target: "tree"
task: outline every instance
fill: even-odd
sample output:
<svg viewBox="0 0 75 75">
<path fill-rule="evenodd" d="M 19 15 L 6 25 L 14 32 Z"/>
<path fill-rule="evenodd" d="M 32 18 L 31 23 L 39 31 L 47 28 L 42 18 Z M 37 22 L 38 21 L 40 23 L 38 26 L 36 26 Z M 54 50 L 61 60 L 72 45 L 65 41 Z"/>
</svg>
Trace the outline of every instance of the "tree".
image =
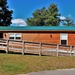
<svg viewBox="0 0 75 75">
<path fill-rule="evenodd" d="M 62 21 L 62 24 L 65 26 L 74 26 L 75 24 L 74 20 L 70 19 L 72 18 L 66 17 L 66 19 Z"/>
<path fill-rule="evenodd" d="M 57 26 L 59 25 L 60 19 L 58 16 L 60 16 L 60 14 L 58 14 L 58 10 L 57 5 L 53 4 L 52 3 L 48 9 L 48 14 L 47 12 L 48 16 L 47 14 L 48 18 L 47 20 L 46 18 L 46 25 Z"/>
<path fill-rule="evenodd" d="M 12 15 L 13 11 L 8 9 L 7 2 L 7 0 L 0 0 L 0 26 L 9 26 L 11 23 Z"/>
<path fill-rule="evenodd" d="M 44 6 L 41 10 L 37 9 L 33 14 L 33 17 L 31 18 L 27 18 L 27 21 L 26 21 L 28 25 L 32 25 L 35 26 L 33 25 L 37 26 L 40 25 L 38 26 L 42 26 L 45 25 L 46 13 L 47 12 L 45 7 Z"/>
<path fill-rule="evenodd" d="M 52 3 L 48 8 L 47 10 L 44 6 L 42 9 L 38 9 L 33 13 L 33 17 L 27 18 L 26 22 L 27 22 L 28 25 L 33 26 L 58 26 L 60 21 L 60 17 L 59 19 L 60 14 L 58 14 L 58 10 L 57 5 Z"/>
</svg>

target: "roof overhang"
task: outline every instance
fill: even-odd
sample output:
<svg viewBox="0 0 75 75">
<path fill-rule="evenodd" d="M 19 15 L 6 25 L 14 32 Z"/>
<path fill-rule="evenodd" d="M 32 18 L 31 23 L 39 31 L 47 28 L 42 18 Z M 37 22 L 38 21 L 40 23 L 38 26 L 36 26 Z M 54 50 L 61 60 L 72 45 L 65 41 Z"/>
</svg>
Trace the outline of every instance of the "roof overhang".
<svg viewBox="0 0 75 75">
<path fill-rule="evenodd" d="M 25 27 L 21 26 L 22 27 L 18 26 L 19 27 L 15 26 L 0 26 L 0 33 L 75 33 L 75 25 L 74 27 L 72 26 L 67 26 L 69 27 L 65 26 L 23 26 Z"/>
<path fill-rule="evenodd" d="M 22 30 L 24 31 L 20 30 L 0 30 L 0 33 L 75 33 L 75 31 L 61 31 L 63 30 L 59 31 L 60 30 L 56 31 L 58 30 L 50 31 L 44 31 L 38 30 L 40 31 L 34 30 L 36 31 L 32 30 L 33 31 L 27 30 Z"/>
</svg>

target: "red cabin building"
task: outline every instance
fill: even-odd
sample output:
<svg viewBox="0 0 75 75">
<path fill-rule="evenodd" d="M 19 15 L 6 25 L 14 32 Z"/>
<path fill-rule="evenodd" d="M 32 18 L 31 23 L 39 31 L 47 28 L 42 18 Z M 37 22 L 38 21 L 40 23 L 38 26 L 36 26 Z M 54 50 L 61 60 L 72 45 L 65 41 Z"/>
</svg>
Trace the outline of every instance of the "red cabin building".
<svg viewBox="0 0 75 75">
<path fill-rule="evenodd" d="M 31 42 L 40 42 L 47 43 L 56 44 L 71 45 L 75 46 L 75 27 L 71 26 L 67 27 L 68 26 L 23 26 L 25 27 L 21 26 L 23 27 L 17 26 L 19 27 L 15 26 L 8 26 L 6 27 L 0 27 L 0 32 L 1 36 L 0 34 L 1 37 L 0 38 L 7 39 L 22 40 L 28 41 Z"/>
</svg>

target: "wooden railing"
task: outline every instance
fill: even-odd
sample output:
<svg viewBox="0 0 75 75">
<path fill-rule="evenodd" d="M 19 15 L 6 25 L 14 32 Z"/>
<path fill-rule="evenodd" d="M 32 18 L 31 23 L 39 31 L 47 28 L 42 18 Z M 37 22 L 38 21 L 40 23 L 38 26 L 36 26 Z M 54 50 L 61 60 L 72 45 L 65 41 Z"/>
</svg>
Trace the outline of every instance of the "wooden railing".
<svg viewBox="0 0 75 75">
<path fill-rule="evenodd" d="M 43 43 L 35 42 L 29 42 L 21 40 L 12 40 L 0 39 L 0 48 L 1 50 L 5 50 L 7 54 L 9 51 L 16 51 L 14 50 L 21 51 L 22 55 L 23 55 L 28 52 L 37 53 L 38 53 L 40 57 L 43 53 L 48 52 L 49 53 L 50 52 L 55 53 L 57 57 L 61 54 L 60 53 L 68 54 L 70 56 L 75 55 L 75 46 L 62 45 L 56 44 Z"/>
</svg>

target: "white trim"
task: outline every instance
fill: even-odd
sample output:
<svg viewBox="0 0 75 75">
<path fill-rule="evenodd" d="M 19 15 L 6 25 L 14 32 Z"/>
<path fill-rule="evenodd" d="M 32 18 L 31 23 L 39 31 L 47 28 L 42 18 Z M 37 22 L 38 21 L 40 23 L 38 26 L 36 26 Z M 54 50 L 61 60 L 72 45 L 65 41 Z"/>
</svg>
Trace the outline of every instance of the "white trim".
<svg viewBox="0 0 75 75">
<path fill-rule="evenodd" d="M 17 37 L 21 37 L 21 34 L 20 33 L 16 33 L 15 36 Z"/>
<path fill-rule="evenodd" d="M 67 38 L 64 40 L 67 40 L 67 44 L 68 46 L 68 33 L 61 33 L 60 36 L 60 45 L 61 43 L 61 35 L 64 34 L 67 36 Z"/>
</svg>

